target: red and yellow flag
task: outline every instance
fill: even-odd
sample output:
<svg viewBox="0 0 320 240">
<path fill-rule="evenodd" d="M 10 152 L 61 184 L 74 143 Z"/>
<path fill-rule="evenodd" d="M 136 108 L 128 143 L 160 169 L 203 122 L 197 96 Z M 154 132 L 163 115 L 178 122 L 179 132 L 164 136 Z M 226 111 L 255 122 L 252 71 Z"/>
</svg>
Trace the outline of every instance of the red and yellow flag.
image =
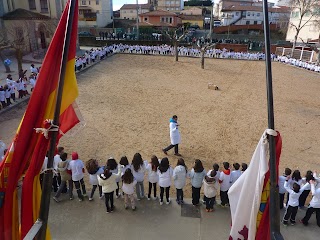
<svg viewBox="0 0 320 240">
<path fill-rule="evenodd" d="M 45 119 L 53 119 L 55 108 L 58 84 L 60 77 L 60 72 L 66 35 L 67 23 L 69 15 L 70 0 L 69 0 L 65 8 L 42 65 L 37 82 L 31 97 L 26 111 L 11 145 L 3 161 L 0 166 L 0 239 L 7 240 L 11 240 L 22 239 L 27 233 L 38 217 L 40 205 L 41 192 L 39 180 L 39 175 L 48 146 L 49 142 L 43 135 L 35 132 L 34 128 L 44 127 L 44 123 Z M 78 95 L 78 89 L 74 70 L 76 49 L 78 14 L 78 0 L 73 0 L 76 1 L 74 12 L 74 17 L 72 27 L 71 40 L 66 69 L 64 87 L 60 112 L 60 131 L 66 132 L 79 123 L 79 119 L 73 107 L 73 104 Z M 19 213 L 17 191 L 17 185 L 23 174 L 25 174 L 22 187 L 21 206 L 21 222 L 19 222 Z"/>
</svg>

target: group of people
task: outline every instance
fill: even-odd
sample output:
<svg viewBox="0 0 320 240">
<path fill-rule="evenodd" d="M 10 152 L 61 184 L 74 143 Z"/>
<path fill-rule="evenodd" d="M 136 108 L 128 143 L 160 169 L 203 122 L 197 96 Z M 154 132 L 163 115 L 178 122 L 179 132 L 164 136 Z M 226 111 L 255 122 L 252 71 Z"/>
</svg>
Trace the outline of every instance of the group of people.
<svg viewBox="0 0 320 240">
<path fill-rule="evenodd" d="M 311 71 L 320 73 L 320 65 L 313 63 L 289 57 L 290 56 L 278 56 L 276 59 L 276 61 L 286 64 L 287 64 L 298 67 Z"/>
<path fill-rule="evenodd" d="M 119 163 L 112 157 L 108 158 L 105 166 L 100 166 L 96 159 L 90 159 L 85 163 L 81 160 L 76 152 L 72 153 L 71 160 L 67 160 L 68 156 L 62 147 L 59 147 L 58 153 L 54 158 L 54 165 L 55 174 L 53 184 L 53 190 L 56 192 L 53 198 L 56 202 L 60 202 L 60 195 L 68 189 L 69 197 L 73 201 L 73 184 L 76 189 L 79 201 L 83 201 L 87 194 L 84 178 L 84 173 L 87 171 L 89 175 L 89 182 L 93 187 L 88 197 L 89 201 L 93 200 L 96 189 L 98 189 L 100 199 L 105 198 L 105 202 L 107 213 L 114 211 L 114 194 L 116 198 L 124 198 L 124 209 L 131 207 L 134 211 L 136 208 L 136 202 L 146 197 L 149 200 L 155 200 L 159 199 L 159 205 L 170 204 L 170 188 L 173 184 L 176 189 L 176 200 L 177 204 L 184 204 L 184 189 L 189 178 L 192 186 L 192 205 L 197 206 L 200 202 L 200 192 L 203 185 L 204 191 L 203 201 L 206 205 L 206 211 L 210 212 L 214 210 L 215 199 L 220 187 L 221 207 L 229 206 L 229 202 L 227 193 L 231 185 L 241 176 L 242 172 L 246 170 L 248 164 L 242 163 L 242 170 L 239 163 L 233 164 L 234 171 L 230 171 L 230 166 L 228 162 L 223 162 L 223 170 L 219 172 L 219 166 L 217 163 L 213 164 L 213 168 L 206 172 L 200 159 L 196 159 L 191 169 L 188 169 L 183 158 L 178 158 L 173 168 L 171 165 L 167 156 L 159 160 L 155 155 L 151 156 L 150 160 L 143 160 L 140 153 L 135 153 L 130 164 L 126 156 L 121 156 Z M 145 197 L 144 182 L 145 178 L 148 180 L 148 192 Z M 43 166 L 43 171 L 46 171 L 47 157 Z M 158 198 L 158 184 L 160 189 L 160 193 Z"/>
<path fill-rule="evenodd" d="M 0 86 L 0 109 L 5 108 L 11 105 L 13 100 L 14 103 L 16 100 L 16 95 L 18 92 L 18 98 L 20 99 L 30 94 L 27 89 L 27 85 L 31 85 L 31 93 L 32 91 L 35 86 L 38 74 L 40 69 L 35 67 L 34 64 L 31 64 L 30 68 L 30 72 L 29 79 L 26 74 L 27 70 L 23 71 L 23 70 L 20 71 L 18 80 L 14 80 L 11 74 L 7 75 L 6 83 L 4 86 Z"/>
<path fill-rule="evenodd" d="M 320 228 L 320 179 L 316 172 L 307 171 L 304 177 L 301 177 L 301 174 L 299 170 L 292 171 L 290 168 L 285 168 L 283 175 L 279 177 L 278 183 L 279 187 L 280 205 L 280 209 L 283 209 L 286 205 L 286 209 L 283 218 L 282 222 L 284 226 L 288 226 L 289 220 L 291 225 L 296 225 L 296 216 L 298 209 L 304 209 L 307 198 L 311 191 L 312 197 L 305 215 L 300 221 L 303 225 L 308 225 L 309 220 L 314 212 L 316 212 L 316 216 L 317 224 Z M 284 203 L 285 196 L 286 194 L 286 203 Z"/>
</svg>

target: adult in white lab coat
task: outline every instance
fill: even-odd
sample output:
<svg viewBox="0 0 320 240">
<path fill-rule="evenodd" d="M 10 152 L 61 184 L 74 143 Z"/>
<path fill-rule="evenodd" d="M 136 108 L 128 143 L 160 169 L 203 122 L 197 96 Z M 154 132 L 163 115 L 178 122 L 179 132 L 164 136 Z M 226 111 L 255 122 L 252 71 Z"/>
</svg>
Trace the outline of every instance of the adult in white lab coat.
<svg viewBox="0 0 320 240">
<path fill-rule="evenodd" d="M 163 149 L 163 151 L 167 156 L 167 151 L 168 151 L 173 148 L 175 152 L 174 155 L 179 156 L 181 156 L 181 154 L 179 154 L 178 146 L 181 140 L 180 133 L 178 128 L 179 126 L 178 121 L 177 123 L 178 118 L 175 114 L 170 120 L 170 126 L 169 124 L 170 130 L 170 136 L 171 144 L 167 147 Z"/>
</svg>

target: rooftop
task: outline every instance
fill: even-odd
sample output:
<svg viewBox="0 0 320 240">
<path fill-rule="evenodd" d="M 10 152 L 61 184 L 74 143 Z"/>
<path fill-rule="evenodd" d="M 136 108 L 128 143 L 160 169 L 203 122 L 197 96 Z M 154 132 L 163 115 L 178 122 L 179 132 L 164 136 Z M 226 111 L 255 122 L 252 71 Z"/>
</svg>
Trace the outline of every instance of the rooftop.
<svg viewBox="0 0 320 240">
<path fill-rule="evenodd" d="M 9 12 L 2 16 L 2 19 L 5 20 L 47 20 L 51 18 L 47 16 L 39 13 L 19 8 Z"/>
<path fill-rule="evenodd" d="M 137 4 L 125 4 L 119 9 L 122 10 L 131 9 L 135 9 L 137 8 Z M 149 4 L 138 4 L 139 6 L 139 8 L 144 9 L 150 9 L 151 5 Z"/>
<path fill-rule="evenodd" d="M 176 13 L 163 10 L 155 10 L 157 11 L 152 11 L 140 14 L 138 15 L 143 16 L 179 16 Z"/>
</svg>

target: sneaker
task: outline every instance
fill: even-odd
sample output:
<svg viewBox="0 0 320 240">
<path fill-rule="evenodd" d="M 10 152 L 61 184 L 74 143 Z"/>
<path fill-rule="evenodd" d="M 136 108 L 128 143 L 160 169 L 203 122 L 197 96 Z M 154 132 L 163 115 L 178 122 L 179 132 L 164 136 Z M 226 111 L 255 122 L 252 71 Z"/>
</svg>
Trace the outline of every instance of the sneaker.
<svg viewBox="0 0 320 240">
<path fill-rule="evenodd" d="M 157 197 L 152 197 L 152 200 L 157 200 L 159 198 Z"/>
<path fill-rule="evenodd" d="M 84 195 L 83 193 L 83 197 L 87 197 L 87 196 L 86 192 Z"/>
<path fill-rule="evenodd" d="M 89 198 L 89 201 L 92 201 L 93 199 L 94 198 Z"/>
<path fill-rule="evenodd" d="M 170 204 L 171 200 L 169 199 L 166 203 L 168 206 Z"/>
<path fill-rule="evenodd" d="M 202 204 L 206 204 L 205 200 L 202 200 Z"/>
<path fill-rule="evenodd" d="M 206 209 L 206 212 L 210 212 L 210 209 Z"/>
<path fill-rule="evenodd" d="M 109 213 L 111 212 L 107 210 L 106 213 L 110 214 Z"/>
<path fill-rule="evenodd" d="M 120 196 L 121 195 L 116 195 L 116 199 L 118 199 Z"/>
<path fill-rule="evenodd" d="M 84 200 L 81 198 L 79 198 L 79 202 L 82 202 Z"/>
<path fill-rule="evenodd" d="M 132 210 L 135 211 L 136 209 L 136 207 L 132 207 Z"/>
<path fill-rule="evenodd" d="M 306 226 L 308 225 L 308 223 L 304 223 L 302 219 L 300 219 L 299 222 Z"/>
<path fill-rule="evenodd" d="M 103 199 L 104 197 L 104 195 L 102 195 L 98 198 Z"/>
<path fill-rule="evenodd" d="M 216 211 L 213 209 L 208 210 L 211 212 L 212 212 Z"/>
<path fill-rule="evenodd" d="M 183 205 L 184 203 L 183 199 L 182 201 L 181 199 L 180 204 Z"/>
<path fill-rule="evenodd" d="M 138 198 L 137 197 L 137 201 L 140 201 L 142 199 Z"/>
<path fill-rule="evenodd" d="M 167 151 L 165 151 L 164 149 L 162 150 L 165 155 L 167 155 Z"/>
<path fill-rule="evenodd" d="M 286 223 L 282 221 L 284 220 L 280 221 L 282 222 L 283 226 L 287 227 L 289 225 Z"/>
<path fill-rule="evenodd" d="M 163 201 L 161 202 L 160 200 L 160 205 L 163 205 Z"/>
<path fill-rule="evenodd" d="M 53 197 L 54 201 L 58 203 L 59 201 L 60 200 L 56 197 Z"/>
<path fill-rule="evenodd" d="M 177 199 L 176 200 L 177 204 L 180 205 L 181 203 L 181 201 Z"/>
<path fill-rule="evenodd" d="M 291 222 L 291 226 L 294 226 L 296 223 L 295 222 Z"/>
<path fill-rule="evenodd" d="M 72 200 L 75 198 L 71 197 L 68 199 Z"/>
<path fill-rule="evenodd" d="M 152 199 L 148 197 L 147 200 L 150 201 Z"/>
</svg>

